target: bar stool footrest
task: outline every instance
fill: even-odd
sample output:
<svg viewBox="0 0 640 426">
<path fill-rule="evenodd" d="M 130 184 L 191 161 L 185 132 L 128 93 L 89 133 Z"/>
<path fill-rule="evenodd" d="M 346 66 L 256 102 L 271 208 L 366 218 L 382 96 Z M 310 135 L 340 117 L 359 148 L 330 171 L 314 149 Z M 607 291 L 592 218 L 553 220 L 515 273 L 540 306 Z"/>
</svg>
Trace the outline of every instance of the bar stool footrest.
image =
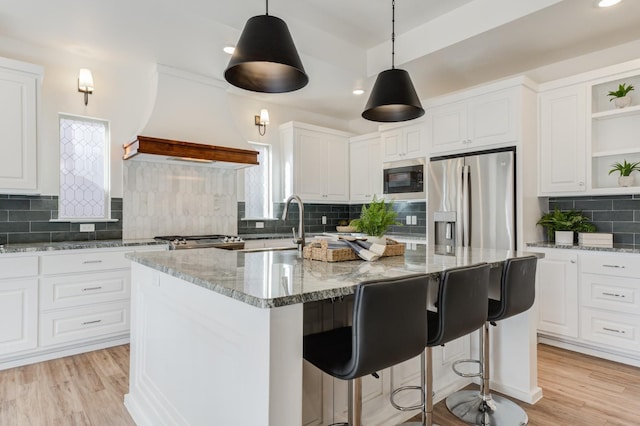
<svg viewBox="0 0 640 426">
<path fill-rule="evenodd" d="M 400 411 L 409 411 L 421 409 L 424 407 L 425 401 L 425 396 L 421 386 L 403 386 L 394 390 L 393 390 L 390 396 L 390 402 L 394 408 Z M 413 406 L 402 406 L 396 403 L 394 399 L 396 395 L 401 392 L 407 390 L 419 390 L 421 394 L 421 404 Z"/>
<path fill-rule="evenodd" d="M 482 377 L 483 373 L 482 363 L 478 360 L 474 359 L 464 359 L 455 361 L 452 365 L 452 369 L 458 376 L 470 378 L 468 377 Z M 477 373 L 464 373 L 460 371 L 456 368 L 458 365 L 464 363 L 473 363 L 478 364 L 479 370 Z"/>
</svg>

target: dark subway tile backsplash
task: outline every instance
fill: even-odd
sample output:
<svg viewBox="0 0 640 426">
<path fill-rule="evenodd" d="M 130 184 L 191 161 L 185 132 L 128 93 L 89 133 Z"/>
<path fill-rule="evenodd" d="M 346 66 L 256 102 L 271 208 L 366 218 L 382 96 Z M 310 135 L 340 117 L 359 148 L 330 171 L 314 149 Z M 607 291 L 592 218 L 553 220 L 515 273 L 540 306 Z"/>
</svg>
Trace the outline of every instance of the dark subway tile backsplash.
<svg viewBox="0 0 640 426">
<path fill-rule="evenodd" d="M 596 227 L 597 232 L 613 233 L 614 243 L 623 244 L 640 244 L 640 194 L 633 195 L 594 196 L 576 197 L 549 197 L 548 202 L 548 212 L 557 208 L 561 210 L 581 210 L 583 214 L 591 219 Z"/>
<path fill-rule="evenodd" d="M 104 240 L 122 238 L 122 198 L 111 199 L 111 212 L 113 220 L 118 218 L 118 222 L 92 222 L 88 220 L 81 223 L 93 223 L 95 227 L 95 232 L 79 232 L 80 223 L 62 222 L 52 222 L 48 220 L 58 218 L 58 201 L 57 196 L 36 196 L 0 194 L 0 245 L 5 244 L 35 243 L 46 242 Z"/>
</svg>

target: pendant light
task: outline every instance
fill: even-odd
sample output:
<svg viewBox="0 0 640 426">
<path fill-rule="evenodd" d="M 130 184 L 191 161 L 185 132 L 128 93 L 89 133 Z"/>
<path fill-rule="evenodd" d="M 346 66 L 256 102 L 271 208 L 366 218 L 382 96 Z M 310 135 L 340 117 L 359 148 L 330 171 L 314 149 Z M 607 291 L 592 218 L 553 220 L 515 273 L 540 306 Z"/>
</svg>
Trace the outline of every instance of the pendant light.
<svg viewBox="0 0 640 426">
<path fill-rule="evenodd" d="M 379 122 L 400 122 L 414 119 L 424 115 L 425 112 L 421 104 L 407 70 L 396 69 L 394 64 L 395 56 L 395 0 L 392 0 L 392 65 L 391 69 L 385 70 L 378 75 L 363 113 L 362 117 L 368 120 Z"/>
<path fill-rule="evenodd" d="M 224 75 L 226 80 L 231 84 L 237 87 L 255 92 L 274 93 L 281 93 L 295 91 L 305 86 L 309 80 L 301 61 L 286 23 L 281 19 L 268 14 L 268 0 L 266 0 L 266 14 L 252 17 L 246 23 Z"/>
</svg>

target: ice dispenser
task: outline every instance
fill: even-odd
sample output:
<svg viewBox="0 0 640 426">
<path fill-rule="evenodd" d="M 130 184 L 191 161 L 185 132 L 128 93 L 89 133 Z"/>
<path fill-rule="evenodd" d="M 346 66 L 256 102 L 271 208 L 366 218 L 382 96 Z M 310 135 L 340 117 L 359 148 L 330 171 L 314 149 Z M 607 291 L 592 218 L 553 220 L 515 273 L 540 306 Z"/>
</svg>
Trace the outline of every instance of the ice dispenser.
<svg viewBox="0 0 640 426">
<path fill-rule="evenodd" d="M 456 247 L 456 212 L 447 211 L 445 212 L 434 212 L 433 216 L 434 224 L 434 242 L 436 246 L 445 246 Z"/>
</svg>

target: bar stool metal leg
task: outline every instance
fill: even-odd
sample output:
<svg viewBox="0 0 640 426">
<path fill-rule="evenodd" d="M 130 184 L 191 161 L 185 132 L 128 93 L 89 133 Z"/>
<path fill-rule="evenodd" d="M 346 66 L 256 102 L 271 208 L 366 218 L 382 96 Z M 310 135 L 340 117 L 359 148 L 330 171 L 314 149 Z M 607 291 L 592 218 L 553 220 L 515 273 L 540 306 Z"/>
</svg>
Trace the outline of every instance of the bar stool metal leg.
<svg viewBox="0 0 640 426">
<path fill-rule="evenodd" d="M 476 391 L 458 391 L 446 398 L 446 405 L 450 412 L 460 419 L 470 424 L 486 426 L 522 426 L 528 424 L 528 416 L 522 408 L 513 402 L 500 396 L 492 396 L 490 392 L 490 364 L 489 323 L 485 323 L 480 333 L 481 363 L 483 372 L 480 392 Z"/>
</svg>

